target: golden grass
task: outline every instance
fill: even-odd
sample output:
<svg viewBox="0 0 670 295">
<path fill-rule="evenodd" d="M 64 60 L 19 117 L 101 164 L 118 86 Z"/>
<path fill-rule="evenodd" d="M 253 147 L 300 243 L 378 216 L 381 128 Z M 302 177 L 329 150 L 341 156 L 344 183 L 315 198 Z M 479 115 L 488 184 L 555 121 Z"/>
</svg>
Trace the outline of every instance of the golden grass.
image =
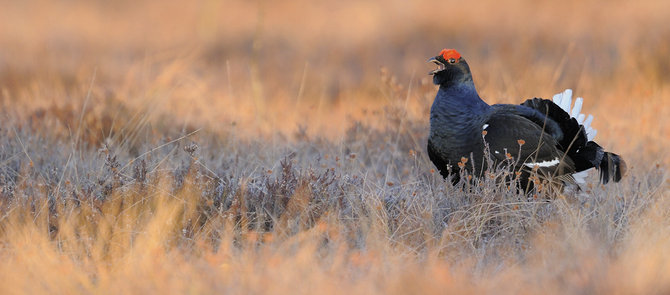
<svg viewBox="0 0 670 295">
<path fill-rule="evenodd" d="M 483 262 L 477 249 L 454 249 L 454 244 L 467 247 L 467 243 L 459 244 L 459 235 L 470 231 L 448 227 L 438 240 L 420 227 L 427 242 L 419 252 L 401 242 L 405 237 L 393 238 L 387 233 L 389 217 L 370 200 L 371 215 L 356 220 L 356 224 L 345 224 L 336 217 L 337 212 L 326 212 L 313 226 L 303 227 L 293 235 L 287 225 L 293 222 L 304 225 L 304 208 L 291 209 L 291 204 L 272 232 L 257 232 L 235 227 L 236 218 L 243 209 L 234 206 L 226 211 L 204 216 L 197 206 L 205 202 L 191 182 L 172 195 L 163 189 L 171 184 L 158 181 L 147 187 L 132 186 L 124 192 L 116 193 L 100 204 L 92 200 L 76 204 L 70 198 L 58 203 L 53 210 L 46 200 L 27 200 L 31 205 L 15 205 L 3 217 L 0 237 L 3 241 L 0 286 L 3 294 L 44 293 L 207 293 L 220 292 L 243 293 L 378 293 L 391 294 L 456 292 L 460 293 L 559 294 L 584 292 L 614 294 L 663 293 L 668 290 L 669 205 L 667 191 L 661 194 L 645 192 L 642 197 L 657 195 L 644 213 L 631 215 L 631 224 L 612 250 L 597 243 L 605 242 L 601 230 L 618 230 L 599 223 L 611 221 L 579 215 L 588 212 L 559 199 L 555 203 L 560 213 L 558 219 L 543 223 L 537 233 L 530 236 L 524 257 L 519 257 L 510 249 L 501 248 L 498 262 Z M 347 236 L 353 233 L 347 226 L 362 231 L 366 246 L 362 249 L 353 248 Z M 599 202 L 591 213 L 605 210 L 612 202 Z M 490 214 L 481 212 L 473 218 L 491 218 Z M 496 267 L 481 266 L 477 263 L 489 263 Z M 640 208 L 628 208 L 629 213 Z M 468 252 L 470 257 L 458 257 Z"/>
<path fill-rule="evenodd" d="M 670 57 L 669 1 L 525 1 L 463 3 L 456 1 L 242 1 L 169 1 L 61 2 L 33 0 L 4 3 L 0 12 L 0 118 L 5 122 L 0 128 L 0 294 L 49 293 L 358 293 L 362 294 L 451 293 L 535 294 L 540 293 L 664 294 L 670 291 L 670 185 L 666 171 L 670 133 Z M 599 143 L 627 159 L 631 173 L 622 183 L 602 187 L 592 178 L 583 197 L 560 196 L 550 202 L 527 200 L 488 182 L 471 194 L 445 183 L 433 173 L 424 153 L 429 107 L 435 92 L 424 61 L 444 47 L 455 47 L 469 61 L 480 95 L 490 102 L 518 103 L 533 96 L 547 97 L 568 87 L 585 98 L 584 112 L 594 113 Z M 193 140 L 200 148 L 186 147 Z"/>
</svg>

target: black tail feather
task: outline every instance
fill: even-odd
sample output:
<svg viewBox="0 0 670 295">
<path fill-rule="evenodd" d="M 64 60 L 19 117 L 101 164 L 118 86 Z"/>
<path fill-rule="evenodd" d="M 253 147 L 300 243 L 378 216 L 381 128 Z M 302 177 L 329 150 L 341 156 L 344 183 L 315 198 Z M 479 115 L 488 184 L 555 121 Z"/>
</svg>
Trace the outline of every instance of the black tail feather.
<svg viewBox="0 0 670 295">
<path fill-rule="evenodd" d="M 626 172 L 626 164 L 624 160 L 618 155 L 610 152 L 605 152 L 605 154 L 598 167 L 597 167 L 600 172 L 600 176 L 601 182 L 605 184 L 612 180 L 615 182 L 619 182 Z"/>
<path fill-rule="evenodd" d="M 579 172 L 596 167 L 598 168 L 604 157 L 605 153 L 602 147 L 592 141 L 590 141 L 585 145 L 577 148 L 574 152 L 569 155 L 575 163 L 575 171 Z"/>
<path fill-rule="evenodd" d="M 575 171 L 580 172 L 594 167 L 600 171 L 600 181 L 605 184 L 612 180 L 615 182 L 619 182 L 626 172 L 626 163 L 619 155 L 604 151 L 603 148 L 593 141 L 589 141 L 584 128 L 573 118 L 566 112 L 557 105 L 551 101 L 538 98 L 526 100 L 522 105 L 532 108 L 539 111 L 558 124 L 563 134 L 562 138 L 557 138 L 560 148 L 575 162 Z"/>
<path fill-rule="evenodd" d="M 576 150 L 586 145 L 588 141 L 587 136 L 585 131 L 575 118 L 573 118 L 566 112 L 550 100 L 538 98 L 526 100 L 522 105 L 532 108 L 540 112 L 558 124 L 563 134 L 562 138 L 557 138 L 563 151 L 570 156 L 575 153 Z M 542 125 L 543 121 L 538 123 Z"/>
</svg>

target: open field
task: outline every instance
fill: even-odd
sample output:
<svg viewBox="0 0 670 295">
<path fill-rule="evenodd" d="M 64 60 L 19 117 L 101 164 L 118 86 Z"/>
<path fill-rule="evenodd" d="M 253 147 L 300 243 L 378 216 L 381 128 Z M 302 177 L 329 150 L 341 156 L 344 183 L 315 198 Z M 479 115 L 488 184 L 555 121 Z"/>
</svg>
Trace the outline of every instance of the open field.
<svg viewBox="0 0 670 295">
<path fill-rule="evenodd" d="M 456 1 L 270 1 L 47 1 L 0 1 L 0 210 L 0 294 L 155 293 L 322 294 L 442 294 L 446 293 L 533 294 L 666 294 L 670 292 L 670 182 L 667 169 L 670 162 L 670 1 L 525 1 L 460 3 Z M 584 111 L 594 115 L 598 143 L 626 158 L 630 172 L 620 184 L 600 185 L 592 173 L 582 195 L 523 196 L 490 180 L 454 186 L 440 178 L 425 154 L 429 107 L 437 90 L 426 73 L 433 68 L 424 62 L 445 47 L 457 48 L 470 63 L 480 95 L 490 103 L 517 103 L 534 96 L 548 97 L 568 87 L 585 99 Z"/>
</svg>

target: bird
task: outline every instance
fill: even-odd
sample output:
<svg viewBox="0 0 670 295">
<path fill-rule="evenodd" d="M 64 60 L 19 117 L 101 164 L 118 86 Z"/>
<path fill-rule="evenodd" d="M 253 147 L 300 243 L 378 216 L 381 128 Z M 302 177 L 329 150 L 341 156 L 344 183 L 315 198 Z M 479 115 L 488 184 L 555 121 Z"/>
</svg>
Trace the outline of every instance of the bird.
<svg viewBox="0 0 670 295">
<path fill-rule="evenodd" d="M 438 67 L 429 73 L 439 88 L 430 110 L 430 128 L 427 144 L 427 151 L 429 158 L 445 179 L 450 178 L 453 184 L 459 183 L 464 172 L 478 178 L 484 176 L 487 170 L 505 165 L 514 171 L 507 176 L 517 180 L 520 186 L 528 191 L 542 183 L 554 184 L 561 188 L 568 184 L 583 184 L 588 170 L 594 168 L 598 170 L 600 183 L 619 182 L 626 173 L 626 163 L 619 155 L 606 151 L 593 140 L 597 132 L 591 125 L 594 116 L 581 114 L 583 99 L 579 96 L 572 107 L 572 91 L 568 89 L 553 96 L 552 100 L 539 98 L 529 99 L 520 104 L 488 104 L 478 95 L 469 65 L 456 49 L 443 49 L 438 55 L 428 59 Z"/>
</svg>

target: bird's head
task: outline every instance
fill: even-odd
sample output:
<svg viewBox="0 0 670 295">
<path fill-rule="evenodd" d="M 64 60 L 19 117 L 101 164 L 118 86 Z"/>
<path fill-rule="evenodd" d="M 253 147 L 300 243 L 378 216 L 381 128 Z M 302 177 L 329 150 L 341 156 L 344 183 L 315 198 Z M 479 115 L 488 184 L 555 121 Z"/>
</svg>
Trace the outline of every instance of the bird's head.
<svg viewBox="0 0 670 295">
<path fill-rule="evenodd" d="M 429 59 L 428 62 L 433 62 L 438 68 L 428 73 L 433 76 L 433 81 L 436 85 L 447 86 L 457 83 L 472 81 L 471 73 L 468 65 L 464 58 L 454 49 L 443 49 L 440 54 Z"/>
</svg>

